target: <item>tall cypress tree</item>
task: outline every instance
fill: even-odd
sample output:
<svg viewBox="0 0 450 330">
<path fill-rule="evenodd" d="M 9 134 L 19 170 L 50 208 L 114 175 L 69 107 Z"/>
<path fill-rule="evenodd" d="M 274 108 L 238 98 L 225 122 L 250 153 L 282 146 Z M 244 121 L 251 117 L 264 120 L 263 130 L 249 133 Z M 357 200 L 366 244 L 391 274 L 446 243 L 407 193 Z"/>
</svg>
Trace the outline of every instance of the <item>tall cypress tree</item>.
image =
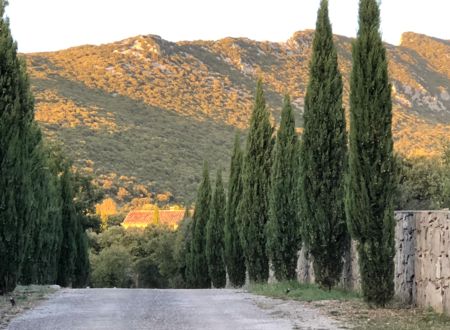
<svg viewBox="0 0 450 330">
<path fill-rule="evenodd" d="M 361 0 L 359 6 L 359 29 L 356 41 L 352 44 L 353 64 L 350 83 L 351 90 L 350 97 L 350 128 L 349 171 L 346 198 L 346 208 L 349 228 L 352 235 L 358 242 L 359 260 L 363 295 L 368 302 L 383 306 L 392 298 L 394 291 L 394 257 L 395 253 L 394 234 L 393 196 L 395 188 L 393 145 L 391 126 L 392 119 L 391 86 L 389 82 L 386 52 L 379 32 L 380 22 L 379 6 L 376 0 Z"/>
<path fill-rule="evenodd" d="M 190 259 L 189 255 L 192 235 L 191 236 L 192 230 L 191 228 L 192 224 L 192 220 L 189 209 L 189 204 L 187 204 L 183 218 L 180 224 L 176 233 L 175 246 L 175 259 L 178 265 L 178 270 L 183 280 L 184 287 L 189 287 L 190 283 L 188 281 L 188 275 L 190 271 L 188 263 Z"/>
<path fill-rule="evenodd" d="M 31 209 L 33 202 L 33 189 L 31 185 L 31 179 L 29 153 L 35 146 L 30 139 L 30 132 L 33 121 L 33 99 L 31 94 L 24 63 L 17 57 L 17 46 L 11 35 L 8 19 L 4 17 L 6 1 L 0 0 L 0 174 L 0 290 L 5 293 L 13 290 L 20 275 L 20 269 L 25 255 L 28 251 L 28 245 L 31 241 L 30 234 L 32 227 Z"/>
<path fill-rule="evenodd" d="M 279 280 L 291 280 L 296 278 L 297 253 L 301 246 L 301 238 L 299 234 L 299 221 L 297 211 L 297 194 L 295 193 L 297 189 L 297 136 L 295 130 L 295 121 L 291 105 L 289 96 L 285 95 L 283 109 L 282 109 L 280 126 L 277 135 L 273 155 L 273 161 L 271 177 L 271 182 L 269 218 L 267 225 L 267 250 L 275 273 L 275 277 Z"/>
<path fill-rule="evenodd" d="M 304 132 L 302 138 L 300 164 L 300 194 L 303 236 L 305 243 L 313 257 L 313 263 L 316 280 L 323 287 L 330 288 L 338 282 L 342 271 L 344 254 L 349 245 L 344 203 L 345 187 L 344 175 L 346 170 L 347 144 L 345 112 L 342 103 L 343 84 L 338 65 L 336 49 L 333 42 L 332 28 L 328 16 L 328 0 L 322 0 L 318 14 L 313 44 L 313 49 L 310 67 L 310 78 L 306 93 L 304 115 Z"/>
<path fill-rule="evenodd" d="M 85 230 L 82 225 L 82 216 L 78 214 L 77 225 L 75 234 L 76 250 L 76 256 L 74 264 L 73 286 L 78 288 L 83 287 L 87 284 L 90 271 L 89 257 L 88 250 L 88 241 L 87 236 Z"/>
<path fill-rule="evenodd" d="M 211 194 L 211 190 L 208 167 L 206 161 L 203 167 L 203 178 L 198 191 L 196 205 L 194 213 L 193 235 L 190 255 L 191 259 L 191 283 L 194 288 L 209 288 L 211 285 L 211 280 L 209 274 L 208 265 L 206 255 L 206 227 L 210 214 Z"/>
<path fill-rule="evenodd" d="M 75 264 L 77 256 L 77 242 L 78 218 L 75 211 L 75 207 L 73 203 L 74 192 L 73 189 L 72 177 L 69 164 L 65 164 L 61 178 L 62 215 L 62 228 L 63 230 L 58 268 L 57 284 L 66 287 L 72 285 L 74 280 Z"/>
<path fill-rule="evenodd" d="M 240 236 L 250 280 L 254 282 L 260 282 L 267 281 L 269 273 L 268 257 L 266 251 L 266 243 L 265 226 L 268 220 L 270 175 L 271 169 L 271 156 L 273 145 L 272 135 L 273 130 L 269 119 L 270 115 L 267 109 L 263 91 L 262 79 L 259 79 L 257 83 L 255 101 L 250 121 L 250 126 L 247 138 L 246 149 L 244 157 L 243 180 L 243 192 L 241 201 L 238 208 L 241 235 Z"/>
<path fill-rule="evenodd" d="M 29 181 L 32 196 L 32 207 L 28 207 L 29 212 L 28 221 L 31 228 L 27 246 L 22 264 L 20 282 L 22 284 L 38 283 L 38 270 L 44 266 L 40 264 L 44 261 L 40 257 L 42 256 L 46 237 L 45 231 L 48 223 L 52 219 L 49 219 L 50 197 L 49 184 L 51 184 L 49 177 L 48 168 L 44 166 L 46 162 L 42 144 L 41 133 L 39 128 L 36 124 L 31 126 L 28 143 L 29 149 L 30 147 L 28 160 L 30 164 L 31 174 L 34 179 Z"/>
<path fill-rule="evenodd" d="M 239 134 L 236 134 L 234 145 L 233 154 L 231 159 L 229 184 L 228 191 L 228 197 L 224 232 L 225 236 L 225 247 L 224 251 L 226 268 L 231 284 L 238 287 L 245 284 L 245 260 L 241 243 L 239 236 L 239 225 L 237 215 L 238 204 L 242 197 L 242 167 L 243 155 L 240 146 Z"/>
<path fill-rule="evenodd" d="M 225 218 L 226 198 L 222 180 L 222 175 L 220 169 L 217 173 L 215 189 L 212 197 L 209 222 L 208 220 L 206 231 L 206 253 L 208 264 L 209 272 L 213 286 L 216 288 L 223 288 L 226 284 L 226 276 L 224 256 L 224 230 Z"/>
<path fill-rule="evenodd" d="M 39 275 L 39 282 L 43 284 L 46 283 L 55 283 L 57 280 L 60 256 L 61 246 L 63 237 L 62 218 L 62 204 L 61 183 L 64 163 L 62 153 L 56 146 L 46 147 L 45 149 L 47 164 L 50 174 L 48 181 L 49 183 L 49 199 L 50 203 L 49 208 L 49 217 L 50 221 L 47 228 L 43 229 L 47 236 L 44 240 L 44 245 L 41 258 L 46 261 L 41 264 L 41 269 L 38 271 Z"/>
</svg>

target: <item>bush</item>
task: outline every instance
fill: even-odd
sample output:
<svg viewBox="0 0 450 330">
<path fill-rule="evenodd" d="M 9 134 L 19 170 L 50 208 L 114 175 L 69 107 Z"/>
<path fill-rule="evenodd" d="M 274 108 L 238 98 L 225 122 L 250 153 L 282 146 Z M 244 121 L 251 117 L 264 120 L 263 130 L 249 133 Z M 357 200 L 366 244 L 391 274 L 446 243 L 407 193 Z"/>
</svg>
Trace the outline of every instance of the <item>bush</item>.
<svg viewBox="0 0 450 330">
<path fill-rule="evenodd" d="M 132 259 L 130 254 L 125 247 L 116 244 L 102 250 L 99 255 L 91 254 L 91 263 L 93 271 L 91 277 L 92 285 L 95 287 L 119 287 L 126 288 L 131 286 L 133 281 L 132 274 Z"/>
</svg>

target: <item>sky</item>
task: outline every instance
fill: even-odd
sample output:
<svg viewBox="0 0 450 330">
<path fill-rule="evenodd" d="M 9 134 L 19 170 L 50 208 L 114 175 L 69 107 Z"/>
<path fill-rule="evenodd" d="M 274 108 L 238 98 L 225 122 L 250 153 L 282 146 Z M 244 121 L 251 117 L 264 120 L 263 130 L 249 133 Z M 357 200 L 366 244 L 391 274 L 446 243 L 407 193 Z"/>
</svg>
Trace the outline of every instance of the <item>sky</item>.
<svg viewBox="0 0 450 330">
<path fill-rule="evenodd" d="M 11 0 L 5 12 L 9 18 L 13 37 L 17 40 L 20 52 L 53 51 L 79 45 L 107 43 L 138 35 L 155 34 L 171 41 L 207 39 L 214 40 L 226 37 L 247 37 L 255 40 L 286 41 L 296 31 L 314 28 L 320 0 L 80 0 Z M 401 33 L 411 31 L 450 40 L 450 0 L 381 0 L 381 30 L 385 41 L 395 45 L 399 44 Z M 329 0 L 330 17 L 334 33 L 351 37 L 356 36 L 357 22 L 358 0 Z"/>
</svg>

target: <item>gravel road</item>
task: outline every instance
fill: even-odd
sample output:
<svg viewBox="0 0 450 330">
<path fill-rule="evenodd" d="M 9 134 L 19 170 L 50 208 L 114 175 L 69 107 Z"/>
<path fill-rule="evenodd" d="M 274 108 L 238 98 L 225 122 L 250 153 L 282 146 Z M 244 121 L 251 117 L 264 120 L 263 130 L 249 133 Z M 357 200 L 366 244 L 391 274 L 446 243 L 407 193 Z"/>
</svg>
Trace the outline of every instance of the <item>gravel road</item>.
<svg viewBox="0 0 450 330">
<path fill-rule="evenodd" d="M 339 329 L 337 324 L 315 310 L 295 302 L 289 302 L 256 296 L 238 290 L 161 290 L 139 289 L 81 289 L 77 290 L 65 289 L 52 295 L 49 300 L 12 321 L 7 329 L 18 330 L 61 329 L 65 330 L 80 329 L 104 329 L 113 330 L 117 329 L 194 330 L 235 330 L 334 329 Z"/>
</svg>

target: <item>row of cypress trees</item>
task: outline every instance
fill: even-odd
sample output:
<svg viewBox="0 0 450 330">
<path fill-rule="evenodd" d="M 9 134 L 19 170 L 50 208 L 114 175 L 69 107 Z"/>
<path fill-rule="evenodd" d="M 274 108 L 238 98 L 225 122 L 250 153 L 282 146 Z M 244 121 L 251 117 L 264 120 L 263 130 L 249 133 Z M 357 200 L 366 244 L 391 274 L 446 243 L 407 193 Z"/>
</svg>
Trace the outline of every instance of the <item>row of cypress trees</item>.
<svg viewBox="0 0 450 330">
<path fill-rule="evenodd" d="M 216 189 L 211 202 L 211 190 L 207 167 L 204 168 L 203 179 L 199 189 L 193 224 L 190 260 L 186 262 L 191 286 L 200 287 L 221 286 L 225 285 L 225 265 L 231 283 L 238 286 L 244 283 L 246 269 L 251 282 L 266 282 L 269 276 L 269 259 L 277 280 L 294 279 L 298 252 L 303 242 L 313 257 L 316 280 L 321 286 L 329 289 L 337 284 L 342 272 L 344 255 L 349 248 L 350 236 L 357 241 L 363 294 L 368 302 L 383 305 L 393 297 L 394 224 L 392 203 L 395 186 L 394 163 L 391 127 L 391 101 L 386 54 L 379 31 L 379 8 L 376 0 L 360 0 L 358 36 L 353 45 L 353 66 L 351 75 L 350 112 L 350 133 L 347 137 L 345 111 L 342 103 L 343 85 L 328 12 L 328 0 L 322 0 L 317 19 L 310 69 L 310 78 L 305 96 L 304 129 L 301 140 L 297 138 L 293 112 L 289 97 L 285 97 L 278 131 L 275 138 L 263 93 L 262 82 L 258 81 L 245 152 L 240 149 L 238 136 L 235 142 L 231 164 L 227 207 L 224 211 L 225 199 L 220 175 L 216 181 Z"/>
<path fill-rule="evenodd" d="M 18 57 L 16 44 L 11 35 L 8 20 L 5 16 L 6 1 L 0 0 L 0 293 L 4 294 L 13 290 L 17 284 L 46 283 L 56 283 L 66 286 L 71 284 L 80 286 L 86 284 L 89 267 L 86 236 L 81 221 L 83 213 L 77 210 L 74 200 L 75 188 L 70 165 L 55 148 L 50 148 L 45 145 L 40 129 L 34 119 L 34 101 L 30 89 L 24 61 Z"/>
</svg>

